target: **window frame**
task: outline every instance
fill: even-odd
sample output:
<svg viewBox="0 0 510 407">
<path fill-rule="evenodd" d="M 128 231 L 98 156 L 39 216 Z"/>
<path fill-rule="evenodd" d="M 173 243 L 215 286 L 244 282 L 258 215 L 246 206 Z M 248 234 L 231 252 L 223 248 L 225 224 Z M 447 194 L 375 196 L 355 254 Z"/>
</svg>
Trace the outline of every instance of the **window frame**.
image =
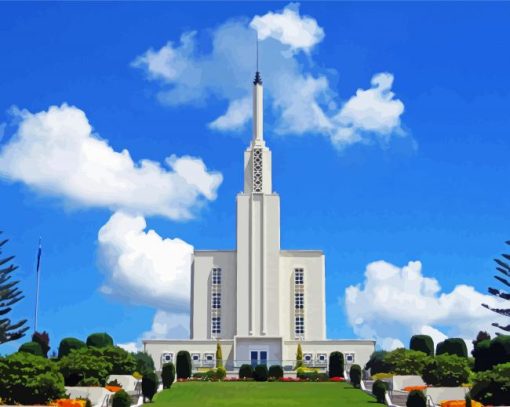
<svg viewBox="0 0 510 407">
<path fill-rule="evenodd" d="M 294 281 L 295 285 L 301 286 L 304 285 L 304 269 L 302 268 L 295 268 L 294 271 Z"/>
<path fill-rule="evenodd" d="M 211 334 L 213 335 L 217 335 L 221 334 L 221 316 L 214 316 L 212 317 L 211 318 Z"/>
<path fill-rule="evenodd" d="M 221 285 L 222 275 L 222 269 L 218 267 L 216 267 L 212 269 L 212 280 L 211 280 L 213 285 Z"/>
</svg>

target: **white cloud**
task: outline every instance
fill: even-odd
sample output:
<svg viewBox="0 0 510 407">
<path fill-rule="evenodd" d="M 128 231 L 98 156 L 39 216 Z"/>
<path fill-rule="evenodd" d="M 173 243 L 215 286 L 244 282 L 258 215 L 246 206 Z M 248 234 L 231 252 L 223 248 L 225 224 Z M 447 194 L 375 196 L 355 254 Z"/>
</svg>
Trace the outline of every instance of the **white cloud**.
<svg viewBox="0 0 510 407">
<path fill-rule="evenodd" d="M 313 17 L 300 15 L 298 5 L 290 4 L 282 10 L 255 17 L 250 21 L 246 19 L 231 20 L 211 31 L 212 43 L 211 52 L 199 52 L 195 32 L 183 33 L 179 45 L 169 42 L 158 50 L 151 49 L 135 59 L 132 65 L 145 71 L 149 80 L 157 80 L 161 87 L 157 97 L 163 103 L 172 106 L 187 104 L 209 106 L 208 99 L 225 101 L 226 111 L 218 117 L 210 120 L 209 127 L 218 131 L 237 131 L 244 130 L 251 117 L 251 80 L 255 70 L 255 28 L 260 39 L 260 68 L 265 86 L 265 109 L 271 113 L 265 117 L 276 120 L 268 126 L 281 135 L 317 134 L 329 138 L 336 148 L 341 149 L 356 143 L 368 143 L 375 140 L 386 144 L 394 134 L 404 134 L 400 126 L 400 118 L 404 110 L 404 105 L 392 92 L 393 76 L 388 73 L 380 73 L 373 76 L 370 89 L 360 89 L 340 108 L 343 104 L 327 79 L 333 70 L 324 68 L 315 63 L 310 52 L 324 37 L 324 31 Z M 303 59 L 300 49 L 307 54 Z"/>
<path fill-rule="evenodd" d="M 225 114 L 219 117 L 208 125 L 213 129 L 223 131 L 239 130 L 251 119 L 252 103 L 250 98 L 235 99 L 230 103 Z"/>
<path fill-rule="evenodd" d="M 262 16 L 255 16 L 249 25 L 258 32 L 258 38 L 261 40 L 271 37 L 277 40 L 283 44 L 289 45 L 294 50 L 303 50 L 307 52 L 324 38 L 324 30 L 318 25 L 316 20 L 310 17 L 299 15 L 299 4 L 290 4 L 280 13 L 269 12 Z"/>
<path fill-rule="evenodd" d="M 174 220 L 192 217 L 192 210 L 206 200 L 215 200 L 217 188 L 222 183 L 222 174 L 208 171 L 201 159 L 187 156 L 183 157 L 170 156 L 166 159 L 167 169 L 154 161 L 149 160 L 133 161 L 128 150 L 116 151 L 93 130 L 84 112 L 78 108 L 64 104 L 60 106 L 52 106 L 46 111 L 31 113 L 25 110 L 14 112 L 20 123 L 16 133 L 0 152 L 0 175 L 10 180 L 22 182 L 35 190 L 49 195 L 63 198 L 72 204 L 87 207 L 105 207 L 115 210 L 125 210 L 146 215 L 162 215 Z"/>
<path fill-rule="evenodd" d="M 190 319 L 189 314 L 167 312 L 162 310 L 158 310 L 154 317 L 151 329 L 141 335 L 143 339 L 189 339 L 190 335 L 189 329 Z"/>
<path fill-rule="evenodd" d="M 142 347 L 136 342 L 130 342 L 126 343 L 120 343 L 116 345 L 118 346 L 125 350 L 129 352 L 135 353 L 142 350 Z"/>
<path fill-rule="evenodd" d="M 383 347 L 393 348 L 401 343 L 408 345 L 409 338 L 415 334 L 424 333 L 432 336 L 436 342 L 447 337 L 462 337 L 469 343 L 480 330 L 495 332 L 495 328 L 491 327 L 491 323 L 502 317 L 484 308 L 480 304 L 485 303 L 495 306 L 498 302 L 494 297 L 477 292 L 472 286 L 458 285 L 449 293 L 442 292 L 437 280 L 423 276 L 421 263 L 417 261 L 411 262 L 401 268 L 384 261 L 378 261 L 369 264 L 366 269 L 364 283 L 346 288 L 345 303 L 348 319 L 355 333 L 360 337 L 373 338 L 379 341 Z"/>
<path fill-rule="evenodd" d="M 153 230 L 146 231 L 146 220 L 140 216 L 132 216 L 122 212 L 116 212 L 100 230 L 98 234 L 99 252 L 101 263 L 106 275 L 106 280 L 101 289 L 104 294 L 120 299 L 128 303 L 149 306 L 167 311 L 185 313 L 189 311 L 190 289 L 190 278 L 193 247 L 187 243 L 177 238 L 173 239 L 163 238 Z"/>
</svg>

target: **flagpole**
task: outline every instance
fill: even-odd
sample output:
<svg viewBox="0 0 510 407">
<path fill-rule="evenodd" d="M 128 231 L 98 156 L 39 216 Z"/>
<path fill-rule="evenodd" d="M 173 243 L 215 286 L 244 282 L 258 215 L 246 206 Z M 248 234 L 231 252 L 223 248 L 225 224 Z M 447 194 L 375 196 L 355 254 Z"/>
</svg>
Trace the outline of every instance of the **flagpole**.
<svg viewBox="0 0 510 407">
<path fill-rule="evenodd" d="M 41 236 L 39 240 L 39 245 L 37 255 L 36 276 L 36 294 L 35 313 L 34 332 L 37 332 L 38 316 L 39 297 L 40 275 L 40 265 L 42 248 L 41 245 Z"/>
</svg>

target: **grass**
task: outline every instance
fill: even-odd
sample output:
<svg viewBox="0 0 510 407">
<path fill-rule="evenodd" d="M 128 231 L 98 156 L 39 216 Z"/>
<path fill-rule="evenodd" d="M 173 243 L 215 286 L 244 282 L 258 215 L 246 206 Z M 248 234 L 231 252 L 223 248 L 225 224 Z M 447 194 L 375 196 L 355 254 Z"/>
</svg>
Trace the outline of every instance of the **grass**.
<svg viewBox="0 0 510 407">
<path fill-rule="evenodd" d="M 329 407 L 333 406 L 344 407 L 366 407 L 375 403 L 374 399 L 360 390 L 352 388 L 349 384 L 325 382 L 320 383 L 242 382 L 180 382 L 173 385 L 171 389 L 162 391 L 155 396 L 152 404 L 146 404 L 146 406 L 157 407 L 234 407 L 252 406 L 273 407 Z"/>
</svg>

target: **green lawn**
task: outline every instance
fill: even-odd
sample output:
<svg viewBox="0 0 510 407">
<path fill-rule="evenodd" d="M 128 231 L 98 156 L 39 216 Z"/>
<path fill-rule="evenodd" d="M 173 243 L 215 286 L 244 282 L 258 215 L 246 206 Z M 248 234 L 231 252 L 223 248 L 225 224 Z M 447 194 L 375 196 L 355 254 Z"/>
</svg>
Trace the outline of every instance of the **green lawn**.
<svg viewBox="0 0 510 407">
<path fill-rule="evenodd" d="M 145 406 L 158 407 L 162 406 L 177 407 L 227 407 L 234 406 L 291 407 L 323 407 L 342 406 L 349 407 L 370 406 L 375 407 L 373 398 L 360 390 L 352 388 L 348 383 L 305 383 L 255 382 L 182 382 L 174 384 L 170 390 L 166 390 L 156 395 L 152 403 Z"/>
</svg>

